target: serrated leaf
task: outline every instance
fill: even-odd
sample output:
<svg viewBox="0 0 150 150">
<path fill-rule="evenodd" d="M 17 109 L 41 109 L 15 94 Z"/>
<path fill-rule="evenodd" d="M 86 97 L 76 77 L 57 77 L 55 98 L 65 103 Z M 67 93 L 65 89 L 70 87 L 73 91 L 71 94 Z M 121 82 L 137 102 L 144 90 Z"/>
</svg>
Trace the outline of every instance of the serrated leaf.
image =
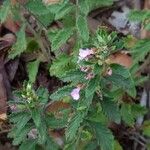
<svg viewBox="0 0 150 150">
<path fill-rule="evenodd" d="M 80 81 L 80 83 L 84 81 L 86 81 L 85 76 L 86 76 L 85 73 L 84 73 L 79 70 L 71 70 L 67 72 L 62 76 L 61 75 L 60 79 L 65 82 L 71 82 L 76 83 Z"/>
<path fill-rule="evenodd" d="M 41 0 L 35 0 L 37 1 L 31 0 L 29 0 L 25 5 L 26 8 L 31 12 L 36 15 L 40 15 L 47 14 L 49 11 L 45 5 L 43 4 Z"/>
<path fill-rule="evenodd" d="M 134 122 L 134 118 L 132 114 L 131 107 L 131 105 L 127 104 L 122 104 L 121 109 L 121 113 L 122 119 L 127 125 L 132 126 L 133 126 Z"/>
<path fill-rule="evenodd" d="M 144 115 L 148 112 L 147 108 L 142 106 L 139 104 L 132 104 L 131 107 L 131 112 L 133 117 L 136 118 Z"/>
<path fill-rule="evenodd" d="M 36 108 L 33 108 L 31 111 L 33 121 L 34 121 L 36 127 L 38 128 L 41 124 L 42 123 L 41 118 L 42 118 L 41 114 L 40 109 Z"/>
<path fill-rule="evenodd" d="M 80 10 L 83 14 L 87 15 L 89 12 L 89 5 L 87 0 L 80 0 L 79 3 Z"/>
<path fill-rule="evenodd" d="M 76 24 L 78 31 L 79 34 L 82 39 L 87 42 L 89 39 L 89 32 L 88 25 L 86 17 L 84 17 L 80 15 L 77 17 Z"/>
<path fill-rule="evenodd" d="M 96 137 L 97 142 L 99 146 L 100 146 L 102 150 L 114 150 L 114 137 L 110 130 L 105 126 L 99 123 L 96 123 L 92 122 L 91 125 L 95 131 Z"/>
<path fill-rule="evenodd" d="M 65 28 L 60 30 L 53 36 L 52 40 L 51 37 L 52 36 L 48 35 L 50 42 L 51 40 L 52 46 L 52 51 L 58 50 L 63 44 L 65 44 L 70 37 L 73 33 L 73 29 L 71 28 Z"/>
<path fill-rule="evenodd" d="M 126 78 L 121 75 L 117 74 L 114 72 L 111 76 L 107 77 L 107 81 L 108 79 L 113 84 L 118 87 L 119 87 L 128 93 L 131 97 L 135 97 L 136 95 L 136 91 L 135 84 L 129 72 L 128 71 L 129 75 L 129 78 Z"/>
<path fill-rule="evenodd" d="M 25 32 L 26 25 L 24 24 L 21 28 L 19 32 L 17 34 L 17 40 L 15 44 L 13 46 L 9 54 L 9 58 L 13 59 L 17 56 L 24 52 L 26 50 L 27 46 L 27 44 Z"/>
<path fill-rule="evenodd" d="M 7 18 L 9 14 L 11 9 L 10 0 L 5 0 L 2 5 L 0 9 L 0 22 L 3 23 Z"/>
<path fill-rule="evenodd" d="M 100 80 L 99 76 L 97 76 L 95 77 L 89 81 L 89 82 L 86 88 L 85 92 L 85 96 L 88 97 L 93 94 L 95 93 L 93 92 L 95 92 L 97 87 L 99 86 Z"/>
<path fill-rule="evenodd" d="M 33 83 L 35 82 L 38 71 L 39 66 L 40 62 L 39 60 L 34 60 L 36 61 L 30 62 L 27 64 L 27 70 L 29 78 L 29 80 L 32 84 Z"/>
<path fill-rule="evenodd" d="M 55 20 L 58 20 L 64 17 L 66 16 L 64 15 L 68 15 L 74 8 L 74 6 L 69 4 L 66 4 L 65 6 L 58 10 L 58 11 L 55 16 Z"/>
<path fill-rule="evenodd" d="M 46 104 L 49 98 L 49 93 L 47 89 L 42 87 L 39 87 L 36 92 L 38 96 L 38 98 L 40 102 L 41 103 L 42 103 Z"/>
<path fill-rule="evenodd" d="M 65 86 L 63 87 L 58 89 L 57 91 L 50 95 L 50 98 L 55 101 L 58 100 L 62 100 L 63 98 L 64 97 L 70 95 L 71 91 L 72 91 L 73 87 L 69 86 Z"/>
<path fill-rule="evenodd" d="M 108 98 L 104 99 L 101 103 L 102 109 L 104 114 L 111 120 L 117 123 L 120 123 L 121 119 L 120 113 L 118 107 L 116 103 L 115 105 L 115 101 L 114 103 L 111 99 L 106 99 Z"/>
<path fill-rule="evenodd" d="M 51 137 L 47 137 L 47 140 L 45 146 L 46 144 L 45 149 L 46 150 L 59 150 L 59 146 L 57 145 L 56 144 Z"/>
<path fill-rule="evenodd" d="M 149 53 L 147 52 L 150 52 L 150 40 L 149 39 L 145 39 L 143 40 L 139 40 L 136 44 L 131 50 L 132 56 L 133 56 L 133 60 L 134 62 L 133 63 L 135 64 L 139 62 L 140 61 L 144 60 L 145 56 Z"/>
<path fill-rule="evenodd" d="M 65 75 L 67 71 L 68 72 L 70 70 L 74 69 L 76 67 L 74 63 L 72 61 L 72 57 L 71 57 L 67 55 L 63 54 L 64 55 L 59 55 L 58 58 L 55 59 L 52 64 L 49 71 L 51 72 L 49 73 L 53 76 L 60 77 Z"/>
<path fill-rule="evenodd" d="M 31 115 L 27 113 L 24 113 L 24 114 L 20 120 L 19 119 L 17 123 L 16 124 L 16 126 L 19 133 L 25 126 L 29 121 L 31 119 Z"/>
<path fill-rule="evenodd" d="M 97 8 L 107 6 L 109 6 L 113 4 L 113 0 L 87 0 L 89 7 L 89 11 L 90 11 Z"/>
<path fill-rule="evenodd" d="M 60 129 L 66 127 L 67 122 L 68 118 L 67 117 L 61 118 L 63 119 L 59 119 L 53 118 L 52 117 L 48 119 L 47 117 L 47 123 L 50 128 L 55 129 Z"/>
<path fill-rule="evenodd" d="M 125 78 L 129 78 L 130 77 L 130 73 L 129 73 L 128 69 L 121 65 L 116 64 L 112 64 L 114 65 L 111 65 L 112 72 L 116 72 L 115 73 L 120 75 L 124 77 Z"/>
<path fill-rule="evenodd" d="M 75 137 L 77 133 L 78 129 L 79 128 L 81 123 L 83 120 L 83 114 L 80 112 L 75 114 L 74 115 L 70 120 L 68 126 L 67 124 L 67 128 L 65 134 L 66 138 L 68 141 L 72 141 Z"/>
<path fill-rule="evenodd" d="M 73 140 L 75 137 L 78 131 L 78 127 L 79 128 L 81 123 L 82 123 L 88 112 L 88 111 L 93 99 L 93 95 L 89 96 L 91 97 L 81 99 L 81 102 L 79 104 L 77 109 L 83 107 L 84 107 L 84 110 L 78 110 L 72 117 L 69 121 L 68 125 L 67 126 L 66 133 L 65 131 L 66 139 L 69 141 L 73 141 Z"/>
<path fill-rule="evenodd" d="M 28 140 L 27 140 L 23 142 L 19 148 L 19 150 L 37 150 L 35 149 L 36 147 L 36 140 L 30 140 L 32 139 Z"/>
<path fill-rule="evenodd" d="M 31 125 L 27 125 L 23 128 L 22 129 L 22 130 L 18 132 L 18 130 L 16 130 L 16 133 L 15 131 L 14 136 L 13 145 L 18 145 L 22 142 L 27 138 L 27 135 L 32 128 L 32 126 Z"/>
</svg>

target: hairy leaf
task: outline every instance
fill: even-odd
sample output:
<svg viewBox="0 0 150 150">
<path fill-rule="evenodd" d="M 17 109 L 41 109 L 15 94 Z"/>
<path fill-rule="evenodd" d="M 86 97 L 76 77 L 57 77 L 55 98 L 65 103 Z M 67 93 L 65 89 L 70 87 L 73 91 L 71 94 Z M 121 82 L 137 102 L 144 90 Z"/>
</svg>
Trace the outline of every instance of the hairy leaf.
<svg viewBox="0 0 150 150">
<path fill-rule="evenodd" d="M 96 135 L 96 139 L 98 144 L 101 148 L 103 150 L 114 150 L 114 137 L 109 129 L 105 126 L 99 123 L 93 123 L 92 121 L 91 126 L 92 126 L 94 130 Z"/>
<path fill-rule="evenodd" d="M 40 61 L 38 60 L 34 60 L 36 61 L 30 62 L 27 64 L 27 70 L 29 78 L 29 80 L 32 84 L 33 83 L 35 82 L 38 71 Z"/>
<path fill-rule="evenodd" d="M 50 35 L 48 35 L 50 42 L 51 40 L 52 46 L 52 51 L 58 50 L 63 44 L 65 44 L 70 37 L 73 33 L 73 29 L 71 28 L 65 28 L 60 30 L 54 35 L 53 36 L 52 40 Z"/>
<path fill-rule="evenodd" d="M 19 55 L 26 50 L 27 46 L 26 36 L 25 33 L 25 29 L 26 25 L 24 24 L 21 28 L 19 32 L 17 34 L 17 40 L 15 44 L 13 46 L 9 54 L 9 58 L 13 59 L 17 56 Z"/>
<path fill-rule="evenodd" d="M 111 99 L 106 99 L 108 98 L 104 99 L 101 103 L 102 109 L 105 115 L 111 120 L 117 123 L 120 123 L 121 119 L 120 113 L 118 107 L 116 103 L 115 105 L 115 101 L 114 103 Z"/>
<path fill-rule="evenodd" d="M 80 37 L 85 41 L 88 41 L 89 39 L 89 31 L 86 17 L 84 17 L 80 15 L 77 17 L 76 24 Z"/>
<path fill-rule="evenodd" d="M 11 9 L 10 0 L 5 0 L 2 5 L 0 9 L 0 22 L 3 23 L 7 18 L 9 14 Z"/>
<path fill-rule="evenodd" d="M 57 91 L 50 95 L 50 98 L 55 101 L 58 100 L 62 100 L 65 96 L 69 96 L 73 88 L 74 87 L 69 86 L 65 86 L 63 87 L 58 89 Z"/>
</svg>

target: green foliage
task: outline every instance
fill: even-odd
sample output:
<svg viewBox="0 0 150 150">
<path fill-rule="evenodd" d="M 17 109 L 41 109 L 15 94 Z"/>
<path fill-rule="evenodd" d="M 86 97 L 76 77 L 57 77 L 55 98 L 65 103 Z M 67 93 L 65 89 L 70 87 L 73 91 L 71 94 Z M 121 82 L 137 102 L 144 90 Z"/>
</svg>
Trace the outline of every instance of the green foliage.
<svg viewBox="0 0 150 150">
<path fill-rule="evenodd" d="M 111 120 L 117 123 L 120 123 L 121 119 L 121 118 L 118 106 L 117 107 L 117 103 L 116 105 L 115 102 L 114 102 L 110 99 L 104 99 L 101 103 L 102 109 L 105 115 Z"/>
<path fill-rule="evenodd" d="M 10 0 L 5 0 L 3 4 L 0 9 L 0 22 L 3 23 L 7 18 L 10 13 L 11 9 Z"/>
<path fill-rule="evenodd" d="M 101 7 L 113 5 L 113 0 L 80 0 L 73 3 L 68 0 L 63 0 L 55 4 L 45 5 L 42 0 L 30 0 L 22 7 L 36 19 L 34 23 L 39 26 L 39 31 L 37 32 L 29 20 L 20 13 L 22 6 L 18 2 L 15 14 L 19 14 L 19 19 L 23 22 L 19 31 L 16 35 L 17 39 L 9 54 L 9 58 L 13 59 L 17 56 L 20 56 L 23 52 L 27 51 L 31 53 L 36 50 L 45 58 L 46 57 L 50 67 L 49 71 L 51 76 L 57 77 L 62 83 L 60 87 L 49 95 L 49 91 L 41 87 L 34 89 L 31 84 L 34 84 L 39 69 L 40 63 L 39 57 L 27 63 L 28 82 L 24 84 L 22 89 L 18 90 L 15 94 L 16 99 L 12 103 L 17 106 L 17 110 L 10 115 L 10 122 L 14 125 L 9 135 L 13 140 L 13 144 L 20 145 L 20 150 L 30 149 L 35 150 L 39 149 L 46 150 L 56 150 L 60 149 L 69 150 L 73 150 L 81 148 L 83 150 L 94 150 L 98 148 L 102 150 L 122 150 L 120 144 L 115 140 L 111 131 L 108 127 L 112 121 L 118 124 L 122 121 L 128 126 L 134 126 L 136 118 L 147 113 L 146 109 L 137 104 L 131 103 L 125 104 L 122 99 L 125 95 L 134 98 L 136 97 L 136 87 L 137 83 L 135 75 L 138 69 L 139 65 L 135 65 L 145 57 L 149 52 L 150 43 L 148 39 L 138 41 L 134 47 L 130 47 L 133 60 L 135 68 L 128 69 L 118 64 L 112 64 L 109 59 L 112 54 L 120 53 L 119 49 L 124 49 L 124 38 L 119 37 L 116 32 L 110 32 L 104 27 L 97 29 L 96 33 L 91 33 L 88 24 L 88 15 L 92 10 Z M 149 29 L 149 11 L 132 11 L 129 19 L 142 21 L 145 27 Z M 11 8 L 15 9 L 11 4 L 9 0 L 6 0 L 0 10 L 0 19 L 3 24 L 10 12 L 15 15 L 13 11 L 11 12 Z M 64 139 L 62 148 L 58 146 L 59 144 L 54 142 L 54 137 L 50 135 L 53 131 L 57 133 L 58 129 L 65 130 L 65 132 L 60 139 Z M 52 104 L 61 109 L 47 112 L 47 107 Z M 148 135 L 149 126 L 146 122 L 142 129 L 144 135 Z M 34 138 L 30 140 L 29 133 L 34 129 L 37 133 Z M 64 50 L 68 44 L 71 46 L 68 51 Z M 32 33 L 32 36 L 27 39 L 28 33 Z"/>
<path fill-rule="evenodd" d="M 123 104 L 125 105 L 122 105 L 121 109 L 121 113 L 122 119 L 127 125 L 132 126 L 133 126 L 134 122 L 134 115 L 133 117 L 132 112 L 131 105 L 127 104 Z"/>
<path fill-rule="evenodd" d="M 39 60 L 37 60 L 32 62 L 31 62 L 27 64 L 27 68 L 29 79 L 30 82 L 33 83 L 35 82 L 37 73 L 38 73 L 39 63 L 40 63 Z"/>
<path fill-rule="evenodd" d="M 55 36 L 51 39 L 50 39 L 52 43 L 52 51 L 54 51 L 58 49 L 63 45 L 61 44 L 65 44 L 66 42 L 70 37 L 73 33 L 73 29 L 71 28 L 65 28 L 67 29 L 63 28 L 65 29 L 60 30 L 55 34 L 57 35 L 53 35 Z"/>
<path fill-rule="evenodd" d="M 57 100 L 62 100 L 62 98 L 64 98 L 66 96 L 70 95 L 71 92 L 73 88 L 70 86 L 65 86 L 61 88 L 60 88 L 55 92 L 53 94 L 52 93 L 50 97 L 51 99 L 56 101 Z"/>
<path fill-rule="evenodd" d="M 146 55 L 150 52 L 150 40 L 149 39 L 145 39 L 143 40 L 139 40 L 136 44 L 131 50 L 132 54 L 133 54 L 133 58 L 134 64 L 138 63 L 138 62 L 143 60 Z"/>
<path fill-rule="evenodd" d="M 76 23 L 78 31 L 78 32 L 80 36 L 84 41 L 88 41 L 89 39 L 89 30 L 87 25 L 87 21 L 86 17 L 84 17 L 80 15 L 77 17 Z"/>
<path fill-rule="evenodd" d="M 79 112 L 79 113 L 74 114 L 72 118 L 70 120 L 68 126 L 67 124 L 66 135 L 66 139 L 69 141 L 75 140 L 74 139 L 76 136 L 76 134 L 78 130 L 78 128 L 79 128 L 81 123 L 83 120 L 83 113 Z"/>
<path fill-rule="evenodd" d="M 114 150 L 114 137 L 109 129 L 105 126 L 99 123 L 91 123 L 91 125 L 96 135 L 97 144 L 101 147 L 102 150 Z"/>
<path fill-rule="evenodd" d="M 45 119 L 47 117 L 43 115 L 45 114 L 46 115 L 44 111 L 44 109 L 47 103 L 48 99 L 47 90 L 42 90 L 44 89 L 40 88 L 36 91 L 33 90 L 31 84 L 26 84 L 28 85 L 24 85 L 23 89 L 18 94 L 18 101 L 23 102 L 21 105 L 19 103 L 17 104 L 14 102 L 17 108 L 17 111 L 12 113 L 10 116 L 10 121 L 15 125 L 12 129 L 8 136 L 14 139 L 13 142 L 14 145 L 18 145 L 21 144 L 20 147 L 21 150 L 24 150 L 25 148 L 32 149 L 36 149 L 36 146 L 40 145 L 45 147 L 47 144 L 51 143 L 52 150 L 53 148 L 56 150 L 57 150 L 58 147 L 48 135 L 48 126 Z M 29 134 L 32 130 L 36 130 L 37 133 L 32 133 L 34 137 L 30 139 Z M 33 141 L 32 142 L 32 143 L 29 142 Z"/>
<path fill-rule="evenodd" d="M 26 36 L 25 31 L 26 25 L 24 24 L 21 28 L 19 32 L 18 32 L 16 36 L 17 36 L 17 40 L 15 44 L 13 46 L 9 54 L 9 58 L 13 59 L 17 56 L 24 52 L 26 50 L 27 46 Z"/>
<path fill-rule="evenodd" d="M 74 69 L 75 67 L 75 65 L 72 61 L 72 57 L 64 54 L 59 56 L 58 57 L 58 58 L 54 60 L 51 66 L 49 71 L 50 73 L 50 75 L 58 77 L 64 76 L 66 73 L 67 72 L 70 70 Z"/>
</svg>

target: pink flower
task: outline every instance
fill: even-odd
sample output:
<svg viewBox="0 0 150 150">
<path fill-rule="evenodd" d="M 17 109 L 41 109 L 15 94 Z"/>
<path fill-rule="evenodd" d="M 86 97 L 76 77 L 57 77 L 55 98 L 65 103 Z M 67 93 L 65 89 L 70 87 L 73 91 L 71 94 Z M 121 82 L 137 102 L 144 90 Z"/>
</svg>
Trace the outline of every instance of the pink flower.
<svg viewBox="0 0 150 150">
<path fill-rule="evenodd" d="M 94 54 L 93 50 L 87 48 L 85 49 L 79 49 L 79 60 L 81 60 L 85 59 L 89 56 L 93 54 Z"/>
<path fill-rule="evenodd" d="M 87 74 L 85 78 L 86 80 L 90 80 L 90 79 L 94 78 L 94 74 L 91 72 Z"/>
<path fill-rule="evenodd" d="M 71 97 L 75 100 L 78 100 L 80 97 L 80 88 L 78 86 L 77 88 L 73 89 L 71 93 Z"/>
<path fill-rule="evenodd" d="M 111 76 L 112 74 L 112 69 L 110 67 L 107 71 L 107 75 Z"/>
<path fill-rule="evenodd" d="M 90 67 L 88 66 L 81 66 L 80 69 L 82 72 L 86 72 L 89 71 Z"/>
</svg>

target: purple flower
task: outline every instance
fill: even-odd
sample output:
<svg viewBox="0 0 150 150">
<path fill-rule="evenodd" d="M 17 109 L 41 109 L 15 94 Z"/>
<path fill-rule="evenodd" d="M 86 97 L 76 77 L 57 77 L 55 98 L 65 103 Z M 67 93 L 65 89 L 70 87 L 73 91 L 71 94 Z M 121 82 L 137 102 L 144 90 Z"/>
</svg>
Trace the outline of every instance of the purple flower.
<svg viewBox="0 0 150 150">
<path fill-rule="evenodd" d="M 90 79 L 94 78 L 95 75 L 91 72 L 90 73 L 89 72 L 85 78 L 86 80 L 90 80 Z"/>
<path fill-rule="evenodd" d="M 92 49 L 85 48 L 87 49 L 79 49 L 79 60 L 81 60 L 85 59 L 89 56 L 95 53 L 93 51 Z"/>
<path fill-rule="evenodd" d="M 73 89 L 71 93 L 71 97 L 75 100 L 78 100 L 80 97 L 80 88 L 78 86 L 77 88 Z"/>
<path fill-rule="evenodd" d="M 107 75 L 111 76 L 112 74 L 112 69 L 110 67 L 107 71 Z"/>
<path fill-rule="evenodd" d="M 82 72 L 86 72 L 90 70 L 90 67 L 88 66 L 81 66 L 80 69 Z"/>
</svg>

